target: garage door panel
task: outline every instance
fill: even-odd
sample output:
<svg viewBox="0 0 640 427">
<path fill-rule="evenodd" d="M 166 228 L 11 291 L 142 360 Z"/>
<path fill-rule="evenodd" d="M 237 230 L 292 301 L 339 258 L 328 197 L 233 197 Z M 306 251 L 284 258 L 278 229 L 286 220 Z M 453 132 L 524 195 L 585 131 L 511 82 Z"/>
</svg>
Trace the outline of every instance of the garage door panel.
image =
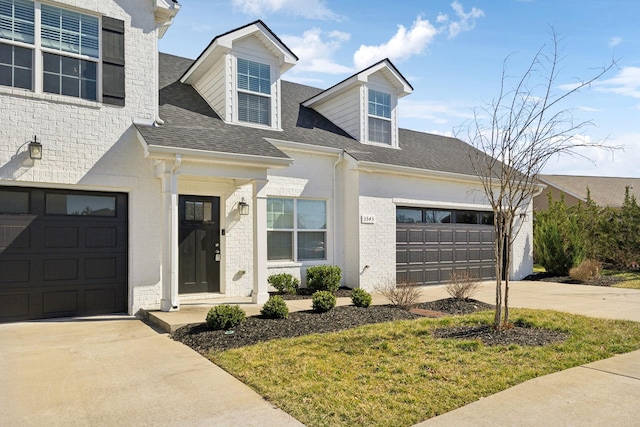
<svg viewBox="0 0 640 427">
<path fill-rule="evenodd" d="M 118 263 L 116 257 L 110 257 L 108 258 L 90 258 L 85 260 L 85 277 L 88 279 L 115 279 L 118 275 L 118 271 L 117 267 Z"/>
<path fill-rule="evenodd" d="M 78 262 L 77 258 L 71 259 L 45 259 L 43 265 L 43 281 L 70 280 L 75 280 L 79 279 Z"/>
<path fill-rule="evenodd" d="M 423 278 L 423 273 L 424 273 L 422 269 L 413 269 L 408 271 L 408 283 L 423 283 L 424 279 Z"/>
<path fill-rule="evenodd" d="M 431 244 L 439 241 L 439 231 L 437 230 L 430 230 L 426 229 L 424 235 L 425 233 L 425 243 L 427 244 Z"/>
<path fill-rule="evenodd" d="M 446 243 L 451 244 L 454 242 L 453 238 L 454 234 L 453 231 L 449 230 L 441 230 L 439 234 L 439 242 L 442 243 Z"/>
<path fill-rule="evenodd" d="M 0 243 L 6 246 L 0 246 L 0 322 L 53 317 L 126 312 L 128 300 L 128 252 L 127 195 L 122 193 L 80 192 L 31 188 L 26 190 L 31 193 L 31 215 L 0 215 Z M 63 200 L 102 200 L 101 197 L 117 200 L 116 216 L 95 216 L 78 214 L 78 210 L 63 205 Z M 60 199 L 60 206 L 47 214 L 45 195 L 62 194 L 75 196 Z"/>
<path fill-rule="evenodd" d="M 421 245 L 424 244 L 423 230 L 420 230 L 410 229 L 408 235 L 409 240 L 408 243 L 413 244 L 417 244 Z"/>
<path fill-rule="evenodd" d="M 43 313 L 47 314 L 66 313 L 74 313 L 79 311 L 78 302 L 78 290 L 67 290 L 63 291 L 43 292 Z"/>
<path fill-rule="evenodd" d="M 46 226 L 44 229 L 44 248 L 63 248 L 67 249 L 72 248 L 78 248 L 79 238 L 78 227 L 62 226 Z"/>
<path fill-rule="evenodd" d="M 0 319 L 16 319 L 23 318 L 29 315 L 30 298 L 30 294 L 22 293 L 20 294 L 16 294 L 0 295 Z"/>
<path fill-rule="evenodd" d="M 115 227 L 88 227 L 86 230 L 85 243 L 86 247 L 93 248 L 113 248 L 117 247 L 118 241 L 118 229 Z"/>
<path fill-rule="evenodd" d="M 31 244 L 30 233 L 30 229 L 25 225 L 7 225 L 1 226 L 0 224 L 0 249 L 10 249 L 11 251 L 19 249 L 29 248 Z"/>
<path fill-rule="evenodd" d="M 422 264 L 425 262 L 424 257 L 424 250 L 420 248 L 421 249 L 413 249 L 409 250 L 409 263 L 414 264 L 419 263 L 417 264 Z"/>
<path fill-rule="evenodd" d="M 425 261 L 427 264 L 438 263 L 439 261 L 439 251 L 436 249 L 425 249 Z"/>
<path fill-rule="evenodd" d="M 23 259 L 0 259 L 0 279 L 0 283 L 28 282 L 30 279 L 30 264 L 29 260 Z"/>
<path fill-rule="evenodd" d="M 466 230 L 456 230 L 455 233 L 455 242 L 464 244 L 468 243 L 468 234 Z"/>
<path fill-rule="evenodd" d="M 440 262 L 446 263 L 455 261 L 454 260 L 453 250 L 454 249 L 444 248 L 440 250 Z"/>
</svg>

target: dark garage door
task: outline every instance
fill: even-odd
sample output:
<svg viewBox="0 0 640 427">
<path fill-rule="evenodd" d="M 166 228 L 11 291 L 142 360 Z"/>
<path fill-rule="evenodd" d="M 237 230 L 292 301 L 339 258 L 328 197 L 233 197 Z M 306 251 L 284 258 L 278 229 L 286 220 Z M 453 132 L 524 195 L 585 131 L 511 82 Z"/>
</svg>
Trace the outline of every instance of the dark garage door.
<svg viewBox="0 0 640 427">
<path fill-rule="evenodd" d="M 465 270 L 482 279 L 495 279 L 493 215 L 489 212 L 461 211 L 407 208 L 397 208 L 396 245 L 397 283 L 435 284 L 446 283 L 454 270 Z"/>
<path fill-rule="evenodd" d="M 127 195 L 120 193 L 105 193 L 0 187 L 0 321 L 7 321 L 127 312 L 127 257 Z"/>
</svg>

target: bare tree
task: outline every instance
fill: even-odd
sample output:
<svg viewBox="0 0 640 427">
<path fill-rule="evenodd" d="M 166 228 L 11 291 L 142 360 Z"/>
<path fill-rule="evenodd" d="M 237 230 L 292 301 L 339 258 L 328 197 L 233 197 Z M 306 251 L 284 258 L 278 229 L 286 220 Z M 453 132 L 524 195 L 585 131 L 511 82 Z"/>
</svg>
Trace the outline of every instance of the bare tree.
<svg viewBox="0 0 640 427">
<path fill-rule="evenodd" d="M 532 199 L 541 189 L 538 179 L 543 168 L 551 157 L 562 154 L 584 157 L 579 150 L 585 147 L 612 149 L 619 148 L 607 146 L 602 140 L 593 142 L 578 136 L 580 131 L 593 124 L 589 121 L 575 121 L 571 109 L 561 107 L 563 101 L 592 84 L 615 66 L 615 61 L 595 71 L 593 76 L 585 80 L 581 80 L 562 92 L 557 92 L 560 58 L 558 36 L 552 28 L 552 44 L 541 48 L 535 55 L 523 75 L 515 79 L 507 75 L 508 57 L 504 62 L 499 96 L 484 107 L 474 110 L 474 117 L 465 128 L 466 132 L 456 131 L 457 136 L 467 141 L 473 149 L 469 149 L 469 155 L 475 171 L 482 183 L 483 189 L 494 212 L 496 284 L 496 306 L 494 320 L 494 328 L 501 329 L 509 326 L 509 271 L 513 244 L 522 225 L 521 214 L 525 214 Z M 510 81 L 515 83 L 514 87 L 509 86 Z"/>
</svg>

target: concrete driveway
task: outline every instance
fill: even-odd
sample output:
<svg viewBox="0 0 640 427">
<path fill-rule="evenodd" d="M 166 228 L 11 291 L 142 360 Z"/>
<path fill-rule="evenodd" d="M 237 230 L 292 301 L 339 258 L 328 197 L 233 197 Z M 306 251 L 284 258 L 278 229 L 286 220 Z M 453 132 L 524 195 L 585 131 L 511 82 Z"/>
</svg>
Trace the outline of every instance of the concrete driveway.
<svg viewBox="0 0 640 427">
<path fill-rule="evenodd" d="M 17 426 L 257 426 L 298 426 L 302 425 L 283 411 L 275 408 L 246 386 L 187 347 L 155 331 L 137 319 L 117 316 L 71 320 L 0 324 L 0 426 Z"/>
</svg>

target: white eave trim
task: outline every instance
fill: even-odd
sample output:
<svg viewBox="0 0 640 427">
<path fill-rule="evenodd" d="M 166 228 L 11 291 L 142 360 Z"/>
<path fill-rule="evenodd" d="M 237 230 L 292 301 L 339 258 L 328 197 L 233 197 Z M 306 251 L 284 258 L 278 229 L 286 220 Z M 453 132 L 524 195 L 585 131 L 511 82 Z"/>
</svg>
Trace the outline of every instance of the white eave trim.
<svg viewBox="0 0 640 427">
<path fill-rule="evenodd" d="M 179 11 L 181 6 L 177 3 L 171 0 L 156 0 L 155 3 L 154 14 L 156 27 L 158 28 L 158 38 L 162 38 L 166 32 L 169 26 L 172 24 L 175 17 Z"/>
<path fill-rule="evenodd" d="M 247 167 L 255 167 L 273 169 L 280 169 L 288 167 L 293 163 L 293 159 L 264 156 L 230 153 L 211 151 L 183 148 L 148 145 L 138 131 L 139 139 L 144 149 L 145 158 L 160 160 L 169 160 L 174 158 L 176 154 L 182 155 L 182 162 L 192 161 L 193 162 L 216 163 L 223 163 L 226 165 L 235 165 Z"/>
<path fill-rule="evenodd" d="M 357 170 L 365 172 L 371 172 L 386 173 L 419 177 L 434 178 L 452 181 L 469 182 L 467 183 L 482 184 L 479 178 L 475 176 L 448 172 L 431 170 L 411 167 L 385 164 L 365 161 L 357 161 Z"/>
<path fill-rule="evenodd" d="M 275 139 L 269 138 L 264 139 L 279 149 L 284 149 L 294 151 L 313 153 L 320 154 L 334 155 L 338 156 L 345 151 L 341 148 L 325 147 L 311 144 L 289 141 Z"/>
<path fill-rule="evenodd" d="M 398 99 L 410 94 L 413 90 L 409 84 L 393 67 L 387 60 L 384 60 L 348 78 L 334 86 L 322 92 L 302 103 L 303 106 L 310 107 L 332 98 L 339 94 L 352 88 L 369 82 L 369 76 L 381 70 L 384 70 L 393 76 L 394 81 L 390 80 L 391 86 L 397 89 L 395 95 Z"/>
</svg>

